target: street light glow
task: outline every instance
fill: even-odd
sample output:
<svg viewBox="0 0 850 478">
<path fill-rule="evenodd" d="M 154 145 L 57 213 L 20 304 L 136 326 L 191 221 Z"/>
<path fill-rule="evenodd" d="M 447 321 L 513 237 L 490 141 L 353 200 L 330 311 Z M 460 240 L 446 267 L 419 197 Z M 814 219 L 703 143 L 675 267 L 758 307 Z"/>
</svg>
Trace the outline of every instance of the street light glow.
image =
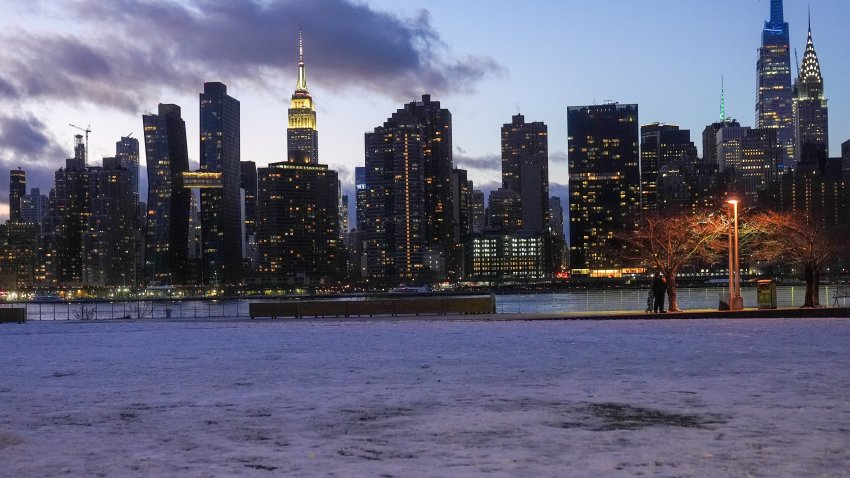
<svg viewBox="0 0 850 478">
<path fill-rule="evenodd" d="M 736 199 L 728 199 L 726 202 L 730 204 L 735 205 L 739 203 L 740 202 Z"/>
</svg>

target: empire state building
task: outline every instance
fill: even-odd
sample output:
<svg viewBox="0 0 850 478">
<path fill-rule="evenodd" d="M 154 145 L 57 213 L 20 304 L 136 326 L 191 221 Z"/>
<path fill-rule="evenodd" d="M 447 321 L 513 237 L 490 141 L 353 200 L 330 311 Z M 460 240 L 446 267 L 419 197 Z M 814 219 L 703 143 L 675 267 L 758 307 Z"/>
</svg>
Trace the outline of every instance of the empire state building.
<svg viewBox="0 0 850 478">
<path fill-rule="evenodd" d="M 307 87 L 306 70 L 303 55 L 303 36 L 299 30 L 299 55 L 298 78 L 295 91 L 292 96 L 288 113 L 287 143 L 288 155 L 288 161 L 304 164 L 318 164 L 318 137 L 316 125 L 316 114 L 313 101 Z"/>
</svg>

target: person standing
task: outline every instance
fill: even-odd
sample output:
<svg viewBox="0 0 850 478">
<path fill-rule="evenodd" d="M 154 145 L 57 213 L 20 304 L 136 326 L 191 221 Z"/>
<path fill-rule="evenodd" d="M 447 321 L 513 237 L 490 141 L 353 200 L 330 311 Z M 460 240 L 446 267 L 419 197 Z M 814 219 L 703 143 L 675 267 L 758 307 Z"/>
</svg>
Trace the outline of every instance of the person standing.
<svg viewBox="0 0 850 478">
<path fill-rule="evenodd" d="M 666 291 L 666 281 L 660 272 L 656 272 L 655 276 L 652 282 L 651 288 L 654 298 L 654 307 L 653 311 L 656 313 L 664 313 L 664 302 Z"/>
</svg>

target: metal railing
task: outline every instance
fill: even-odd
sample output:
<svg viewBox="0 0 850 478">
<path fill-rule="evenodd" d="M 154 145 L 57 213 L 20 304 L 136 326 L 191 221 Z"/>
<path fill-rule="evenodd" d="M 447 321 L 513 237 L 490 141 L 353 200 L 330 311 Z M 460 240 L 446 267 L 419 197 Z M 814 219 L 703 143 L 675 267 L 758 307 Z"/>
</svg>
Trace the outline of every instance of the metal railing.
<svg viewBox="0 0 850 478">
<path fill-rule="evenodd" d="M 66 320 L 155 319 L 220 319 L 249 317 L 249 303 L 273 299 L 194 300 L 136 300 L 4 303 L 1 307 L 26 307 L 28 320 Z M 648 289 L 588 289 L 529 294 L 496 294 L 496 313 L 545 313 L 642 311 L 646 309 Z M 708 309 L 717 310 L 721 299 L 726 300 L 728 293 L 727 288 L 683 288 L 678 290 L 677 297 L 680 308 L 684 310 Z M 777 305 L 781 308 L 801 306 L 805 295 L 805 286 L 777 286 Z M 743 287 L 742 292 L 745 307 L 755 307 L 757 303 L 755 287 Z M 820 303 L 824 306 L 832 306 L 834 286 L 822 286 L 820 290 Z M 338 300 L 362 300 L 362 298 L 341 298 Z"/>
<path fill-rule="evenodd" d="M 542 313 L 589 312 L 645 311 L 649 289 L 589 289 L 558 292 L 547 294 L 497 295 L 497 313 Z M 721 287 L 713 288 L 682 288 L 677 290 L 677 300 L 681 310 L 696 310 L 701 309 L 718 310 L 720 299 L 727 301 L 728 289 Z M 777 307 L 782 308 L 801 307 L 805 296 L 805 286 L 777 286 Z M 757 306 L 756 287 L 742 287 L 742 296 L 744 300 L 744 306 L 748 308 Z M 819 297 L 822 306 L 832 306 L 834 286 L 821 286 Z M 665 297 L 665 308 L 670 304 Z"/>
<path fill-rule="evenodd" d="M 152 300 L 123 300 L 116 301 L 31 302 L 27 303 L 7 304 L 3 306 L 26 307 L 28 320 L 99 320 L 122 319 L 186 319 L 209 318 L 229 318 L 248 317 L 248 300 L 203 301 L 195 300 L 174 301 Z"/>
</svg>

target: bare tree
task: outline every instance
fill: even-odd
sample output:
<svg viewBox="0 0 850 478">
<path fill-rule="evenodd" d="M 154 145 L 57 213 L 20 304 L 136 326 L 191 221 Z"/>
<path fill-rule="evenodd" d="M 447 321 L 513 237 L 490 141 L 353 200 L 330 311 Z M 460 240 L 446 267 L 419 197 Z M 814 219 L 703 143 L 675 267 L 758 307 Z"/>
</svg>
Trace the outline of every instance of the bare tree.
<svg viewBox="0 0 850 478">
<path fill-rule="evenodd" d="M 820 273 L 827 261 L 846 246 L 833 232 L 828 230 L 822 225 L 812 223 L 807 217 L 791 212 L 765 212 L 752 219 L 753 227 L 758 231 L 757 236 L 758 240 L 753 249 L 753 256 L 766 261 L 795 263 L 803 268 L 806 287 L 805 299 L 802 307 L 819 307 Z"/>
<path fill-rule="evenodd" d="M 675 312 L 681 311 L 677 301 L 677 276 L 682 267 L 698 260 L 714 264 L 726 249 L 721 243 L 728 226 L 723 216 L 710 213 L 697 213 L 668 216 L 650 215 L 644 217 L 636 230 L 618 236 L 623 248 L 626 260 L 661 272 L 666 281 L 669 300 L 668 310 Z"/>
</svg>

